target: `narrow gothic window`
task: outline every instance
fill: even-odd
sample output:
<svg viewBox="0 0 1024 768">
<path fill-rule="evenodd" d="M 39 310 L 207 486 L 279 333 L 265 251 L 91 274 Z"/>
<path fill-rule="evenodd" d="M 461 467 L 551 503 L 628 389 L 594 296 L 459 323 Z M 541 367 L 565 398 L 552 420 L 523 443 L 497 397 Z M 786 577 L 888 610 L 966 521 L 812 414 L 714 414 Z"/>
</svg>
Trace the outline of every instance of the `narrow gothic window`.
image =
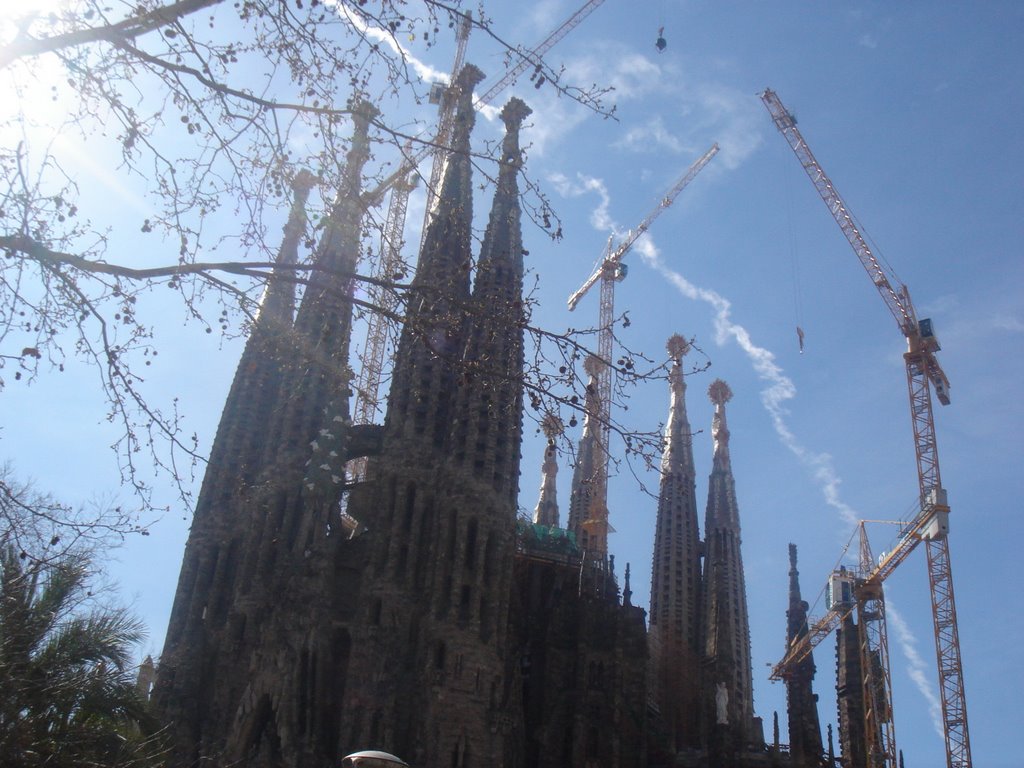
<svg viewBox="0 0 1024 768">
<path fill-rule="evenodd" d="M 465 549 L 464 563 L 466 570 L 473 570 L 476 565 L 476 553 L 478 526 L 478 522 L 475 518 L 470 520 L 468 525 Z"/>
</svg>

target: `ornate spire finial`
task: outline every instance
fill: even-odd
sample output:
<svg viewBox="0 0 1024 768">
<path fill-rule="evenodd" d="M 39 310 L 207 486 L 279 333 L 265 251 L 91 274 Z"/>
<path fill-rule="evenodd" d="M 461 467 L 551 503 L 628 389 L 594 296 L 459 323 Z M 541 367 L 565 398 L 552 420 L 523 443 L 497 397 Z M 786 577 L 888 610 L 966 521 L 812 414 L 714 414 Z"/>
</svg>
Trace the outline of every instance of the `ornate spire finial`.
<svg viewBox="0 0 1024 768">
<path fill-rule="evenodd" d="M 674 334 L 667 341 L 666 347 L 671 359 L 677 363 L 681 363 L 682 358 L 690 351 L 690 343 L 680 334 Z"/>
<path fill-rule="evenodd" d="M 730 388 L 726 382 L 720 379 L 717 379 L 709 386 L 708 393 L 711 402 L 718 406 L 724 406 L 725 403 L 732 399 L 733 394 Z"/>
<path fill-rule="evenodd" d="M 623 594 L 623 606 L 631 606 L 631 597 L 632 593 L 630 585 L 630 563 L 627 561 L 625 572 Z"/>
<path fill-rule="evenodd" d="M 730 433 L 727 425 L 725 405 L 731 399 L 733 394 L 727 383 L 721 379 L 717 379 L 709 386 L 708 393 L 710 399 L 715 405 L 715 411 L 712 426 L 713 447 L 714 463 L 716 467 L 729 468 L 729 441 Z"/>
<path fill-rule="evenodd" d="M 474 87 L 484 79 L 485 75 L 480 69 L 471 63 L 466 63 L 455 78 L 455 84 L 463 95 L 467 93 L 471 94 Z"/>
<path fill-rule="evenodd" d="M 361 94 L 357 94 L 350 98 L 347 104 L 348 109 L 351 113 L 353 121 L 360 127 L 359 130 L 364 131 L 368 128 L 369 123 L 378 117 L 381 111 L 367 98 Z"/>
<path fill-rule="evenodd" d="M 690 346 L 686 339 L 680 334 L 675 334 L 667 340 L 666 348 L 673 362 L 669 375 L 669 383 L 673 394 L 681 399 L 685 390 L 685 384 L 682 369 L 682 358 L 688 353 Z M 677 404 L 673 403 L 673 413 L 677 410 Z M 680 401 L 678 408 L 683 407 Z"/>
<path fill-rule="evenodd" d="M 519 143 L 519 132 L 522 124 L 526 117 L 532 114 L 532 110 L 521 100 L 517 98 L 512 98 L 501 111 L 500 115 L 505 125 L 506 131 L 502 146 L 501 166 L 503 174 L 516 173 L 523 163 L 522 154 Z"/>
<path fill-rule="evenodd" d="M 312 172 L 303 167 L 293 178 L 290 186 L 297 196 L 304 194 L 308 194 L 317 181 L 317 177 Z"/>
<path fill-rule="evenodd" d="M 599 375 L 604 363 L 598 356 L 592 354 L 587 356 L 584 362 L 584 371 L 591 377 L 596 377 Z"/>
<path fill-rule="evenodd" d="M 564 426 L 560 418 L 556 414 L 548 412 L 544 417 L 541 423 L 541 428 L 543 432 L 548 439 L 549 443 L 553 443 L 557 437 L 564 433 Z"/>
<path fill-rule="evenodd" d="M 533 111 L 527 104 L 517 97 L 512 97 L 506 104 L 501 111 L 500 116 L 504 123 L 507 131 L 515 131 L 519 129 L 524 121 Z"/>
<path fill-rule="evenodd" d="M 562 434 L 564 428 L 560 418 L 552 413 L 547 413 L 541 423 L 541 428 L 548 439 L 542 467 L 542 481 L 539 500 L 535 509 L 533 519 L 535 523 L 556 528 L 559 524 L 559 512 L 557 502 L 556 486 L 557 466 L 557 449 L 556 440 L 558 436 Z"/>
</svg>

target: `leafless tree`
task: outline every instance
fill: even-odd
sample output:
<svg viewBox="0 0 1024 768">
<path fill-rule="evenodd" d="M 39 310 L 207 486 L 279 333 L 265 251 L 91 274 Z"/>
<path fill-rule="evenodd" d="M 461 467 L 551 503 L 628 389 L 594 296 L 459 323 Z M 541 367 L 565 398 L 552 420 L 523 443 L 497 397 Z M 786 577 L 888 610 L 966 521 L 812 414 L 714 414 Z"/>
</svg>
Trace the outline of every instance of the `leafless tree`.
<svg viewBox="0 0 1024 768">
<path fill-rule="evenodd" d="M 357 94 L 379 104 L 425 103 L 429 86 L 416 75 L 402 45 L 411 38 L 432 47 L 472 9 L 474 29 L 504 47 L 510 64 L 528 58 L 538 82 L 608 117 L 607 89 L 567 84 L 562 71 L 501 37 L 481 9 L 458 0 L 77 0 L 48 11 L 29 12 L 0 34 L 0 87 L 8 89 L 8 110 L 0 128 L 0 388 L 60 372 L 75 357 L 95 366 L 121 440 L 116 445 L 125 481 L 146 494 L 137 470 L 140 457 L 179 476 L 185 463 L 201 458 L 196 437 L 183 432 L 173 403 L 152 402 L 145 394 L 142 374 L 160 350 L 145 308 L 159 289 L 174 291 L 186 313 L 206 332 L 244 333 L 270 275 L 289 198 L 289 183 L 302 168 L 314 171 L 320 192 L 304 236 L 309 248 L 337 190 L 351 130 L 349 101 Z M 539 415 L 562 407 L 580 410 L 585 383 L 577 371 L 591 337 L 575 331 L 554 333 L 530 327 L 538 342 L 526 379 L 531 410 Z M 433 134 L 414 123 L 394 123 L 385 109 L 374 121 L 376 183 L 397 170 L 409 146 L 430 146 Z M 526 180 L 523 210 L 555 239 L 562 235 L 558 220 L 536 183 Z M 145 202 L 145 208 L 120 210 L 115 217 L 94 201 L 111 193 L 96 177 L 106 175 Z M 659 373 L 660 366 L 628 352 L 615 364 L 624 384 Z M 617 424 L 632 449 L 654 449 L 657 435 L 634 433 Z M 302 285 L 312 267 L 300 261 L 285 278 Z M 498 148 L 490 146 L 476 160 L 487 175 Z M 83 151 L 100 169 L 99 175 L 82 173 Z M 388 276 L 389 288 L 402 293 L 408 285 L 402 276 Z M 367 193 L 367 205 L 378 204 L 383 190 Z"/>
</svg>

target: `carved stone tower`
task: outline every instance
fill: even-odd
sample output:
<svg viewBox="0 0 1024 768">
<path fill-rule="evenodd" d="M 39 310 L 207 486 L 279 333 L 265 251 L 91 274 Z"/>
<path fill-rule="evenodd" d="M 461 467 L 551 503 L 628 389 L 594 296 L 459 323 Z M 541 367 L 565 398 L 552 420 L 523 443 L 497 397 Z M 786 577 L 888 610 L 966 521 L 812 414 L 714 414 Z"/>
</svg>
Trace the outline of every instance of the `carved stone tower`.
<svg viewBox="0 0 1024 768">
<path fill-rule="evenodd" d="M 559 510 L 557 502 L 557 474 L 558 468 L 556 439 L 562 434 L 563 428 L 561 421 L 549 413 L 545 418 L 542 425 L 547 441 L 542 468 L 542 480 L 539 498 L 534 512 L 533 521 L 537 524 L 557 528 L 559 524 Z"/>
<path fill-rule="evenodd" d="M 648 645 L 650 650 L 651 675 L 650 688 L 674 750 L 699 747 L 700 660 L 699 637 L 701 589 L 701 571 L 692 440 L 685 404 L 685 382 L 681 361 L 690 347 L 680 335 L 674 335 L 668 342 L 668 350 L 673 362 L 669 377 L 671 396 L 669 414 L 665 430 L 653 557 Z"/>
<path fill-rule="evenodd" d="M 366 610 L 353 630 L 351 671 L 343 709 L 342 735 L 351 743 L 374 743 L 422 765 L 506 765 L 507 741 L 518 727 L 516 718 L 501 714 L 511 694 L 506 643 L 520 455 L 523 363 L 522 250 L 518 207 L 519 127 L 530 110 L 513 99 L 501 114 L 507 126 L 498 185 L 477 268 L 475 290 L 470 295 L 472 196 L 469 136 L 475 118 L 471 90 L 483 75 L 469 64 L 457 78 L 457 109 L 452 148 L 435 215 L 429 224 L 397 353 L 381 455 L 369 463 L 367 485 L 352 495 L 348 512 L 368 526 L 372 543 L 364 596 Z"/>
<path fill-rule="evenodd" d="M 858 628 L 852 613 L 842 621 L 836 632 L 836 672 L 837 718 L 839 730 L 839 738 L 843 763 L 848 768 L 867 768 L 868 763 L 865 747 L 865 729 L 863 680 Z"/>
<path fill-rule="evenodd" d="M 597 518 L 595 505 L 604 504 L 601 476 L 607 456 L 602 445 L 601 434 L 598 375 L 603 364 L 600 358 L 592 355 L 585 360 L 584 367 L 588 376 L 584 408 L 585 412 L 583 430 L 579 444 L 571 484 L 568 529 L 575 534 L 580 545 L 588 558 L 603 563 L 607 555 L 607 538 L 603 527 L 594 525 Z"/>
<path fill-rule="evenodd" d="M 822 764 L 823 748 L 816 696 L 812 684 L 816 669 L 812 655 L 808 654 L 792 671 L 786 681 L 790 752 L 794 766 L 798 768 L 817 768 Z M 797 566 L 797 549 L 795 544 L 789 544 L 790 569 L 789 574 L 789 608 L 787 612 L 787 646 L 792 644 L 809 633 L 807 619 L 808 605 L 801 597 Z"/>
<path fill-rule="evenodd" d="M 307 561 L 318 533 L 327 531 L 331 505 L 341 494 L 340 484 L 304 486 L 310 443 L 330 427 L 339 441 L 345 438 L 344 425 L 330 425 L 329 413 L 347 412 L 347 358 L 350 321 L 349 280 L 339 276 L 354 271 L 359 239 L 361 169 L 368 155 L 368 128 L 373 109 L 362 102 L 353 107 L 353 136 L 338 200 L 328 219 L 300 310 L 292 323 L 294 296 L 290 274 L 272 280 L 229 393 L 194 518 L 154 691 L 154 700 L 165 718 L 175 723 L 174 759 L 184 764 L 224 755 L 233 732 L 242 691 L 249 685 L 249 661 L 265 641 L 268 617 L 273 615 L 278 595 L 294 589 L 295 564 Z M 311 186 L 311 177 L 299 174 L 295 202 L 278 259 L 279 265 L 294 263 L 305 220 L 302 207 Z"/>
<path fill-rule="evenodd" d="M 725 405 L 733 396 L 726 382 L 718 379 L 709 386 L 709 396 L 715 407 L 712 429 L 714 444 L 713 465 L 710 477 L 705 522 L 705 556 L 703 586 L 702 661 L 704 668 L 703 696 L 704 730 L 710 744 L 728 745 L 730 749 L 743 749 L 747 744 L 764 742 L 754 722 L 749 628 L 738 509 L 732 473 Z"/>
</svg>

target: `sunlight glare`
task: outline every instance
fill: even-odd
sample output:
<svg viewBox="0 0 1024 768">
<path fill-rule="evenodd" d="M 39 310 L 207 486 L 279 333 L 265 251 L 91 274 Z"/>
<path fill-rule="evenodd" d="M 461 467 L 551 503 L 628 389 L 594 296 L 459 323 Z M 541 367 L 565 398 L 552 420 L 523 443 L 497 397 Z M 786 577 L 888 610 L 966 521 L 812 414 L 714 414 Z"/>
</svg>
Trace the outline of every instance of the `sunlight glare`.
<svg viewBox="0 0 1024 768">
<path fill-rule="evenodd" d="M 21 33 L 25 33 L 35 22 L 45 20 L 47 16 L 72 5 L 73 0 L 32 0 L 26 3 L 19 0 L 0 0 L 0 45 L 7 45 Z M 37 35 L 40 30 L 33 30 Z"/>
</svg>

